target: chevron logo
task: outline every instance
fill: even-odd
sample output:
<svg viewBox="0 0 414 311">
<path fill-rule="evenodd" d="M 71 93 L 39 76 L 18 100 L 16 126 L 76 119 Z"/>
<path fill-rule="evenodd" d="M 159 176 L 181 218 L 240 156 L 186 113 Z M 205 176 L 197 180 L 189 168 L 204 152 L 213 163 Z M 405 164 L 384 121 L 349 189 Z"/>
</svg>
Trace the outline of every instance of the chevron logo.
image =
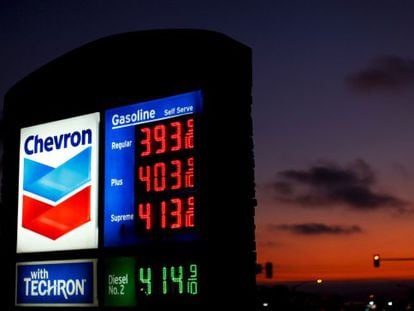
<svg viewBox="0 0 414 311">
<path fill-rule="evenodd" d="M 17 252 L 48 251 L 73 249 L 92 248 L 97 247 L 98 239 L 98 164 L 99 112 L 86 115 L 33 126 L 21 130 L 20 151 L 19 194 L 18 225 Z"/>
<path fill-rule="evenodd" d="M 23 217 L 22 226 L 47 237 L 54 240 L 85 223 L 90 220 L 90 185 L 85 187 L 91 180 L 90 172 L 91 158 L 91 147 L 88 148 L 56 168 L 53 168 L 28 159 L 24 159 L 24 170 L 23 189 L 28 192 L 54 203 L 48 204 L 27 195 L 23 195 Z"/>
</svg>

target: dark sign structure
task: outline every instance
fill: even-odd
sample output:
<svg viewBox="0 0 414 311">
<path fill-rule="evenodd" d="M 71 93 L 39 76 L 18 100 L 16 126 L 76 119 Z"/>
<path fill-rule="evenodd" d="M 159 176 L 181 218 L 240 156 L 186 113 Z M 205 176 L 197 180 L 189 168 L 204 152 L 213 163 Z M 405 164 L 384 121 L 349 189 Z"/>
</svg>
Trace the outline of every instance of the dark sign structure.
<svg viewBox="0 0 414 311">
<path fill-rule="evenodd" d="M 5 98 L 4 119 L 6 131 L 3 160 L 4 166 L 2 190 L 3 206 L 2 229 L 8 265 L 6 271 L 8 286 L 2 301 L 8 309 L 25 309 L 45 306 L 52 310 L 62 307 L 119 310 L 123 308 L 146 311 L 167 308 L 177 310 L 209 310 L 242 306 L 247 311 L 255 308 L 255 277 L 256 261 L 254 227 L 255 190 L 251 106 L 251 49 L 223 34 L 204 30 L 175 29 L 142 31 L 114 35 L 89 43 L 54 60 L 24 78 L 8 91 Z"/>
</svg>

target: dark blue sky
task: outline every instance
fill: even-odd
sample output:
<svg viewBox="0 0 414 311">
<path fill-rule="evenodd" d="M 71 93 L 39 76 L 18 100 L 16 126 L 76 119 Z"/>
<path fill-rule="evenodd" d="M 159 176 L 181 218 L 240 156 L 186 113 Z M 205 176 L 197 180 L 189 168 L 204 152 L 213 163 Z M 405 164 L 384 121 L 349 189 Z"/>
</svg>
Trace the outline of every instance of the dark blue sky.
<svg viewBox="0 0 414 311">
<path fill-rule="evenodd" d="M 293 252 L 307 258 L 312 250 L 301 244 L 314 245 L 322 254 L 326 245 L 346 245 L 363 241 L 365 256 L 373 251 L 365 247 L 370 244 L 375 249 L 386 249 L 390 243 L 396 246 L 388 250 L 399 256 L 406 248 L 400 238 L 396 244 L 393 237 L 400 234 L 411 234 L 412 210 L 414 179 L 414 17 L 414 1 L 393 0 L 301 1 L 227 1 L 219 0 L 199 1 L 125 0 L 121 1 L 3 0 L 0 5 L 0 96 L 2 105 L 4 93 L 16 82 L 34 70 L 70 50 L 102 37 L 123 32 L 165 28 L 197 28 L 219 31 L 251 47 L 253 52 L 253 111 L 258 205 L 257 214 L 257 231 L 259 259 L 278 262 L 287 279 L 292 279 L 295 270 L 323 267 L 328 263 L 316 256 L 310 267 L 300 261 L 294 262 L 291 256 Z M 391 230 L 383 242 L 375 242 L 375 228 L 384 225 L 384 219 L 389 219 L 390 228 L 399 228 L 398 232 Z M 331 184 L 320 179 L 320 171 L 335 179 Z M 341 265 L 337 271 L 351 273 Z M 354 267 L 363 261 L 359 259 L 352 263 Z"/>
</svg>

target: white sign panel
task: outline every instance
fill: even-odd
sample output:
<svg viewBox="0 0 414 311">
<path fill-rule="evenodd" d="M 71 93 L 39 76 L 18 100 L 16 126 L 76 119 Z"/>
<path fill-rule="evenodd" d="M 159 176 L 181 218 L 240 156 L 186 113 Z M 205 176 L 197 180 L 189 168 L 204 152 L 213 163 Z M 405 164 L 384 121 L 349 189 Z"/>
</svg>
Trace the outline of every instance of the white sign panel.
<svg viewBox="0 0 414 311">
<path fill-rule="evenodd" d="M 17 253 L 28 252 L 52 251 L 94 248 L 98 247 L 98 208 L 99 112 L 25 128 L 21 129 L 19 165 L 18 216 L 17 241 Z"/>
</svg>

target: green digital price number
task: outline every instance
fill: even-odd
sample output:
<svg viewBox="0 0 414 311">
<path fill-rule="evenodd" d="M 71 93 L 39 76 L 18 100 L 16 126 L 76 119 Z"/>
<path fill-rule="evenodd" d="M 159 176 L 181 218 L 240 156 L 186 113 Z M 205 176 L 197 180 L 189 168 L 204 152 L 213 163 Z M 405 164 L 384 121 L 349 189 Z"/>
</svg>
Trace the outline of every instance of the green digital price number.
<svg viewBox="0 0 414 311">
<path fill-rule="evenodd" d="M 138 271 L 139 276 L 138 281 L 140 287 L 140 291 L 144 292 L 148 297 L 154 294 L 154 282 L 157 286 L 155 288 L 159 289 L 158 295 L 198 295 L 198 264 L 189 264 L 187 265 L 166 265 L 158 267 L 158 271 L 154 271 L 154 268 L 149 266 L 145 267 L 140 267 Z"/>
<path fill-rule="evenodd" d="M 200 269 L 199 264 L 194 262 L 166 264 L 159 263 L 149 264 L 137 262 L 137 259 L 133 257 L 114 257 L 106 260 L 105 269 L 105 305 L 117 307 L 122 306 L 146 306 L 166 302 L 179 304 L 188 301 L 197 301 L 200 294 Z"/>
</svg>

